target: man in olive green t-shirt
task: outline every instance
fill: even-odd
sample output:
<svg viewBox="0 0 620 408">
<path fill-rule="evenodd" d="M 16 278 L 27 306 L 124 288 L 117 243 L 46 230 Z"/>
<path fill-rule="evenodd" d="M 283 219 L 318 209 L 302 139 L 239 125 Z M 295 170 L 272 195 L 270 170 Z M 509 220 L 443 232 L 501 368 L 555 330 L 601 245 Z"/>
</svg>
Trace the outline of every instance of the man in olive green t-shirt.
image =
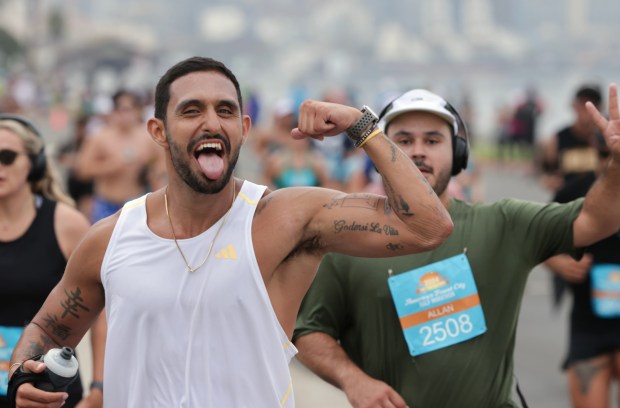
<svg viewBox="0 0 620 408">
<path fill-rule="evenodd" d="M 468 204 L 448 197 L 446 188 L 451 176 L 457 174 L 467 163 L 467 137 L 464 125 L 455 110 L 440 97 L 424 90 L 412 90 L 399 97 L 384 110 L 382 122 L 386 135 L 414 161 L 449 211 L 454 224 L 454 232 L 439 248 L 427 253 L 383 259 L 360 258 L 330 254 L 324 259 L 299 313 L 294 338 L 302 362 L 322 378 L 343 390 L 354 407 L 509 407 L 518 406 L 511 396 L 514 384 L 513 355 L 518 315 L 527 277 L 532 268 L 552 255 L 567 252 L 579 258 L 581 248 L 612 234 L 620 228 L 620 115 L 618 108 L 616 86 L 610 86 L 610 120 L 605 119 L 591 104 L 587 106 L 613 153 L 605 175 L 601 177 L 585 199 L 566 204 L 542 204 L 510 199 L 491 204 Z M 451 324 L 441 325 L 463 311 L 454 307 L 460 300 L 433 309 L 435 315 L 419 319 L 419 313 L 405 317 L 398 312 L 388 278 L 405 276 L 409 271 L 465 253 L 478 292 L 468 310 L 481 309 L 485 319 L 478 325 L 479 333 L 453 344 L 441 347 L 441 342 L 453 335 L 459 337 L 459 320 L 453 318 Z M 449 281 L 442 274 L 430 273 L 433 286 L 419 287 L 406 303 L 416 303 L 424 290 L 437 288 Z M 419 328 L 418 342 L 413 346 L 404 334 Z M 372 219 L 366 224 L 360 221 L 359 233 L 373 233 Z M 414 352 L 420 344 L 432 344 L 437 349 Z M 470 320 L 466 320 L 465 331 L 473 332 Z"/>
</svg>

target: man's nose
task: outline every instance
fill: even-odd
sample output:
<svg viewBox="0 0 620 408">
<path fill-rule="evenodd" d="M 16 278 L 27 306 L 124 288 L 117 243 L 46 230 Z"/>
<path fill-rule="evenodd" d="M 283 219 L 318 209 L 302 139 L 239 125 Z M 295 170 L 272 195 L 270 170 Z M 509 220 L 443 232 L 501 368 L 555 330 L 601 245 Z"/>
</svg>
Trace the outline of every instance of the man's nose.
<svg viewBox="0 0 620 408">
<path fill-rule="evenodd" d="M 426 156 L 426 147 L 424 143 L 417 141 L 416 141 L 412 143 L 411 148 L 411 156 L 414 158 L 422 158 Z"/>
<path fill-rule="evenodd" d="M 220 118 L 217 114 L 216 110 L 213 108 L 207 108 L 203 116 L 203 119 L 201 125 L 201 129 L 203 133 L 208 133 L 213 135 L 220 133 L 221 129 L 221 125 Z"/>
</svg>

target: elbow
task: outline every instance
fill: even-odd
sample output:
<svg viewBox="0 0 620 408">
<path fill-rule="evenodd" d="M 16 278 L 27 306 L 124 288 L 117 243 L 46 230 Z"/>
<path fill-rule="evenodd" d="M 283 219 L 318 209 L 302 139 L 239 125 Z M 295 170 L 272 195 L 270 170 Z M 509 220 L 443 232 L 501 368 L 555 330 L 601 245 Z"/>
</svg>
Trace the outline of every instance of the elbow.
<svg viewBox="0 0 620 408">
<path fill-rule="evenodd" d="M 432 230 L 428 234 L 423 241 L 422 245 L 422 249 L 425 251 L 433 250 L 441 246 L 447 239 L 453 231 L 454 227 L 452 220 L 448 217 L 441 222 L 437 224 L 432 226 Z"/>
</svg>

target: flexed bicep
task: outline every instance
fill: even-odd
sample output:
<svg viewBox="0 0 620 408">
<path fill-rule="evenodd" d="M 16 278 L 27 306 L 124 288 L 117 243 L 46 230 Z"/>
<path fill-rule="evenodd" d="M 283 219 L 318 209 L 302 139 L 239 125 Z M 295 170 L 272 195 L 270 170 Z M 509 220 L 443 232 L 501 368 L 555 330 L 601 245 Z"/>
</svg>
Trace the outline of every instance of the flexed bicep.
<svg viewBox="0 0 620 408">
<path fill-rule="evenodd" d="M 405 215 L 415 216 L 406 202 L 391 204 L 387 197 L 368 193 L 356 193 L 350 194 L 338 193 L 325 198 L 325 202 L 320 209 L 316 218 L 316 223 L 319 227 L 326 252 L 339 252 L 356 256 L 379 257 L 400 255 L 427 249 L 426 244 L 421 236 L 416 235 L 401 219 Z M 399 218 L 397 211 L 401 213 Z"/>
</svg>

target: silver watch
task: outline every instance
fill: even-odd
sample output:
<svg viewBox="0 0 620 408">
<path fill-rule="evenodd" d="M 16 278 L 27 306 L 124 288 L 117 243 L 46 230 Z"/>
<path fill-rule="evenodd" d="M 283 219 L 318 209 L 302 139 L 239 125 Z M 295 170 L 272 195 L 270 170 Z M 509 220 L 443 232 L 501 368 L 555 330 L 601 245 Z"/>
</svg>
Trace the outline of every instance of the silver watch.
<svg viewBox="0 0 620 408">
<path fill-rule="evenodd" d="M 346 130 L 347 136 L 355 142 L 358 142 L 366 130 L 370 130 L 376 126 L 379 120 L 378 116 L 374 113 L 370 107 L 364 105 L 361 110 L 362 115 L 356 123 L 352 126 Z"/>
</svg>

